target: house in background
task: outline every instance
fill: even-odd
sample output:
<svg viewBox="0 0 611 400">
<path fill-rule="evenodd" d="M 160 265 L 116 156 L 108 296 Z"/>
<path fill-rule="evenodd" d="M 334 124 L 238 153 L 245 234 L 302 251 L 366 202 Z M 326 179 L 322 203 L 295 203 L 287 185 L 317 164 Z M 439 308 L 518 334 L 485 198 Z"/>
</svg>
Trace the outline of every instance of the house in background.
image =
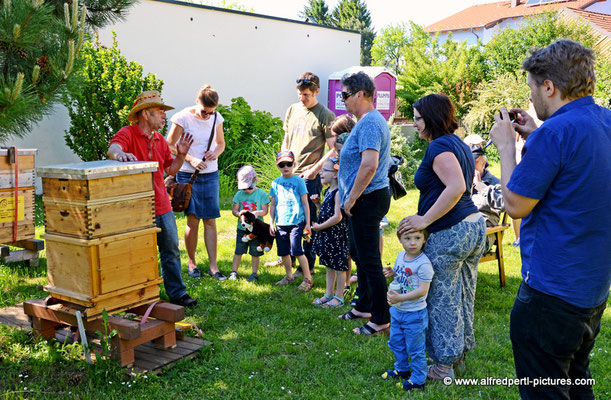
<svg viewBox="0 0 611 400">
<path fill-rule="evenodd" d="M 583 10 L 570 9 L 565 7 L 560 11 L 559 15 L 560 19 L 569 20 L 587 21 L 594 34 L 596 41 L 593 47 L 600 52 L 601 55 L 608 58 L 611 58 L 611 15 L 607 14 Z"/>
<path fill-rule="evenodd" d="M 493 37 L 496 32 L 507 27 L 515 28 L 524 22 L 526 17 L 549 12 L 564 12 L 566 17 L 576 18 L 580 17 L 586 19 L 589 23 L 600 24 L 608 37 L 609 27 L 609 18 L 611 14 L 611 0 L 512 0 L 508 1 L 500 1 L 472 6 L 424 28 L 426 32 L 433 34 L 439 32 L 440 41 L 444 42 L 451 32 L 452 40 L 460 42 L 465 41 L 470 45 L 476 44 L 478 39 L 486 43 Z"/>
</svg>

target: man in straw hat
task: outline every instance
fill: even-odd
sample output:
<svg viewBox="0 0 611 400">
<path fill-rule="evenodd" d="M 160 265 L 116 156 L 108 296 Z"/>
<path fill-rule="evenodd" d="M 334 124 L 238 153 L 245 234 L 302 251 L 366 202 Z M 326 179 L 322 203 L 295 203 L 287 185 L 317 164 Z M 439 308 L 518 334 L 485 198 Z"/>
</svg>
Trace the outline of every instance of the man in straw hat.
<svg viewBox="0 0 611 400">
<path fill-rule="evenodd" d="M 164 170 L 169 175 L 177 174 L 193 141 L 191 134 L 183 133 L 177 146 L 177 157 L 173 158 L 166 140 L 158 131 L 165 125 L 166 117 L 165 111 L 174 108 L 164 104 L 158 91 L 147 91 L 140 94 L 133 103 L 133 107 L 127 118 L 135 124 L 121 128 L 111 140 L 108 152 L 109 158 L 123 162 L 136 161 L 158 161 L 159 169 L 154 173 L 155 215 L 156 225 L 162 230 L 157 235 L 157 240 L 159 251 L 165 290 L 171 302 L 186 307 L 197 307 L 197 302 L 188 295 L 181 276 L 181 267 L 177 228 L 169 197 L 166 191 L 163 179 Z"/>
</svg>

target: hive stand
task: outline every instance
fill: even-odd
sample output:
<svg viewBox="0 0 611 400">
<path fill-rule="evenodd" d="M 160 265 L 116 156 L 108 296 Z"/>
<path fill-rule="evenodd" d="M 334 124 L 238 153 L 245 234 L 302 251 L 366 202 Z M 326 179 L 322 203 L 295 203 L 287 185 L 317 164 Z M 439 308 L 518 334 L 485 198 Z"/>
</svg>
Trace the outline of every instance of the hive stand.
<svg viewBox="0 0 611 400">
<path fill-rule="evenodd" d="M 36 239 L 25 239 L 19 241 L 0 245 L 0 261 L 7 262 L 16 262 L 25 261 L 29 266 L 36 267 L 39 263 L 39 251 L 44 249 L 44 241 Z M 9 246 L 20 248 L 20 250 L 11 250 Z"/>
<path fill-rule="evenodd" d="M 175 323 L 184 319 L 185 315 L 184 307 L 164 302 L 158 302 L 152 308 L 146 321 L 124 319 L 118 316 L 108 316 L 108 331 L 117 330 L 118 334 L 111 339 L 111 357 L 119 362 L 121 366 L 128 367 L 133 366 L 135 359 L 134 348 L 144 343 L 151 341 L 159 348 L 166 349 L 174 348 L 176 344 Z M 55 329 L 62 325 L 77 327 L 76 311 L 84 312 L 86 308 L 76 305 L 60 302 L 48 296 L 46 299 L 38 299 L 28 300 L 23 303 L 24 313 L 31 317 L 33 331 L 35 335 L 50 339 L 55 337 Z M 90 321 L 83 321 L 86 332 L 92 333 L 105 331 L 103 321 L 101 318 Z M 143 317 L 152 303 L 126 310 L 130 313 Z"/>
</svg>

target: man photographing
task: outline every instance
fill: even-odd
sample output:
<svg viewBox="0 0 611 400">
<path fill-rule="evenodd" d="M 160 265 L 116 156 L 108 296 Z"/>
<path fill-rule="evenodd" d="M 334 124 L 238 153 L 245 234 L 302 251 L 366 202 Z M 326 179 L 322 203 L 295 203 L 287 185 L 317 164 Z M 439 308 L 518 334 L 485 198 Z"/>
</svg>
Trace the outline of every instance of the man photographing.
<svg viewBox="0 0 611 400">
<path fill-rule="evenodd" d="M 590 378 L 589 355 L 601 326 L 601 319 L 611 286 L 611 216 L 611 186 L 606 183 L 611 175 L 611 111 L 595 104 L 591 96 L 595 89 L 594 52 L 571 40 L 558 40 L 547 47 L 533 51 L 524 61 L 522 67 L 528 74 L 527 83 L 530 88 L 530 98 L 538 118 L 545 122 L 537 129 L 531 116 L 521 109 L 509 110 L 518 114 L 516 122 L 511 123 L 506 109 L 502 108 L 490 135 L 500 154 L 502 191 L 507 213 L 514 218 L 523 218 L 521 232 L 522 282 L 511 313 L 510 331 L 517 378 L 552 378 L 553 386 L 519 386 L 522 399 L 545 399 L 594 398 L 591 385 L 560 384 L 560 378 L 572 379 Z M 514 129 L 526 139 L 521 162 L 516 166 Z"/>
</svg>

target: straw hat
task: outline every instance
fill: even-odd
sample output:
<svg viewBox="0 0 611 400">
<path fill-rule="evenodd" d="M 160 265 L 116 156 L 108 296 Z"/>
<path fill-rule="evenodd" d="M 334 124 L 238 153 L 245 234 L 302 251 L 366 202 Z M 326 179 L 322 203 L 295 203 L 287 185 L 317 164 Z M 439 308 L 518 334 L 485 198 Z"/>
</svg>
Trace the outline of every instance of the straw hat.
<svg viewBox="0 0 611 400">
<path fill-rule="evenodd" d="M 132 122 L 137 122 L 136 113 L 144 109 L 155 107 L 159 107 L 165 111 L 174 109 L 175 108 L 164 104 L 162 100 L 159 91 L 146 91 L 139 94 L 133 104 L 132 109 L 128 115 L 127 119 Z"/>
</svg>

